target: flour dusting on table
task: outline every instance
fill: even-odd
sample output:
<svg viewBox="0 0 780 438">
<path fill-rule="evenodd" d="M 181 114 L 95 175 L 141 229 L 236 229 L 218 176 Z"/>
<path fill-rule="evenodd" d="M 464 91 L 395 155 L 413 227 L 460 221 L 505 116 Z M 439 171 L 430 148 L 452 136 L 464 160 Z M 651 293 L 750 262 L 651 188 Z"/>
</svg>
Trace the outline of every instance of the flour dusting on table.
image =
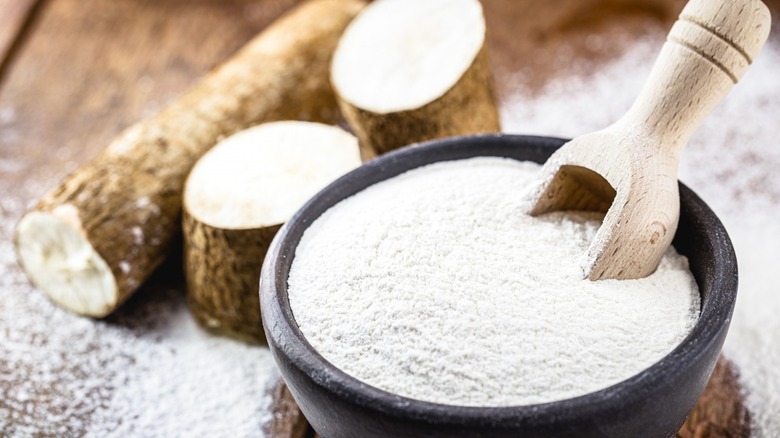
<svg viewBox="0 0 780 438">
<path fill-rule="evenodd" d="M 680 178 L 701 196 L 723 221 L 734 242 L 739 263 L 740 283 L 736 309 L 724 350 L 724 355 L 738 366 L 756 437 L 780 437 L 780 301 L 780 288 L 776 278 L 780 257 L 780 133 L 780 79 L 780 41 L 775 37 L 769 41 L 741 81 L 705 121 L 682 154 Z M 585 75 L 575 75 L 548 83 L 545 89 L 533 96 L 520 93 L 506 97 L 502 111 L 503 128 L 508 132 L 572 137 L 605 127 L 625 113 L 637 95 L 655 60 L 665 35 L 659 33 L 637 42 L 626 54 Z"/>
<path fill-rule="evenodd" d="M 128 412 L 119 408 L 137 393 L 136 405 L 151 410 L 146 413 L 133 411 L 142 420 L 152 420 L 162 387 L 148 395 L 136 390 L 154 377 L 156 363 L 161 373 L 169 372 L 173 357 L 192 357 L 184 346 L 157 333 L 155 327 L 182 323 L 174 315 L 187 319 L 186 306 L 177 288 L 141 293 L 108 322 L 96 322 L 68 314 L 50 304 L 47 299 L 30 285 L 17 266 L 9 238 L 13 226 L 25 209 L 24 200 L 34 199 L 57 183 L 50 175 L 63 175 L 84 160 L 80 143 L 72 139 L 52 150 L 52 158 L 30 157 L 23 149 L 0 148 L 0 359 L 0 436 L 54 435 L 61 436 L 99 435 L 116 436 L 131 429 L 130 419 L 120 418 Z M 740 289 L 737 307 L 725 349 L 726 356 L 738 365 L 758 438 L 780 437 L 780 287 L 775 277 L 780 261 L 780 150 L 777 130 L 780 119 L 780 42 L 775 34 L 743 79 L 709 117 L 683 153 L 680 176 L 716 210 L 734 239 L 740 266 Z M 592 75 L 572 75 L 552 82 L 538 94 L 502 96 L 502 121 L 507 132 L 573 136 L 606 126 L 629 107 L 647 75 L 668 29 L 660 29 L 659 33 L 635 44 L 625 56 L 593 70 Z M 212 338 L 199 332 L 197 345 L 206 351 L 202 360 L 179 369 L 172 379 L 203 378 L 213 357 L 225 356 L 221 348 L 207 350 Z M 0 143 L 12 143 L 25 134 L 15 122 L 25 114 L 5 103 L 0 108 Z M 251 387 L 252 377 L 231 375 L 242 384 L 240 402 L 262 413 L 267 400 L 263 388 Z M 230 344 L 239 369 L 271 359 L 266 351 Z M 206 424 L 188 415 L 182 419 L 209 432 L 222 423 Z M 19 174 L 34 172 L 37 176 L 19 188 Z M 225 388 L 203 387 L 221 400 Z M 148 431 L 149 422 L 135 430 Z M 167 394 L 167 401 L 178 399 L 175 394 Z"/>
<path fill-rule="evenodd" d="M 271 420 L 269 387 L 277 382 L 278 374 L 268 349 L 212 336 L 198 328 L 190 315 L 176 279 L 165 279 L 153 290 L 146 290 L 106 321 L 97 321 L 71 314 L 56 307 L 31 285 L 16 264 L 11 238 L 12 228 L 25 207 L 14 197 L 4 197 L 0 205 L 0 319 L 8 323 L 0 329 L 0 436 L 81 436 L 104 437 L 147 436 L 218 436 L 263 437 L 263 425 Z"/>
</svg>

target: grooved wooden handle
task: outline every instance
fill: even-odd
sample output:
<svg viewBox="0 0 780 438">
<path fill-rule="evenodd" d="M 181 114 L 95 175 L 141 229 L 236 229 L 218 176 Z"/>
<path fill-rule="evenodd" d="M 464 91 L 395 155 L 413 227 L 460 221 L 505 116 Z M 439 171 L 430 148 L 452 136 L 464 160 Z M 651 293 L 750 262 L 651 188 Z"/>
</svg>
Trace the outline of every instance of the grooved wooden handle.
<svg viewBox="0 0 780 438">
<path fill-rule="evenodd" d="M 643 133 L 651 142 L 660 145 L 660 151 L 675 159 L 684 145 L 703 120 L 741 78 L 767 39 L 770 27 L 770 15 L 766 6 L 759 0 L 692 0 L 686 6 L 672 29 L 651 73 L 639 97 L 627 114 L 617 125 L 636 133 Z"/>
<path fill-rule="evenodd" d="M 711 29 L 688 17 L 682 17 L 674 25 L 668 37 L 668 41 L 678 44 L 697 54 L 720 69 L 736 83 L 746 71 L 752 60 L 742 47 L 737 46 L 730 41 L 714 33 Z"/>
<path fill-rule="evenodd" d="M 715 37 L 727 43 L 744 56 L 750 63 L 757 56 L 768 36 L 770 27 L 770 15 L 767 7 L 759 0 L 692 0 L 685 7 L 680 15 L 678 23 L 691 23 L 702 28 Z M 710 52 L 710 56 L 717 56 L 715 52 Z"/>
</svg>

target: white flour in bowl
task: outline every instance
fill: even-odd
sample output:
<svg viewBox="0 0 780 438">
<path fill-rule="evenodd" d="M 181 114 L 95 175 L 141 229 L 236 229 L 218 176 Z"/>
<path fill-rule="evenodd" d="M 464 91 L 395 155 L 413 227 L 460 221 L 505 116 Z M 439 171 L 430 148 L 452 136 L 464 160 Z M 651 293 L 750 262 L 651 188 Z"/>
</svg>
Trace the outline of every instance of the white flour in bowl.
<svg viewBox="0 0 780 438">
<path fill-rule="evenodd" d="M 335 205 L 312 224 L 299 243 L 289 277 L 289 299 L 296 321 L 309 342 L 331 363 L 357 378 L 376 387 L 411 398 L 447 404 L 478 406 L 522 405 L 565 399 L 601 389 L 633 376 L 665 356 L 686 336 L 698 317 L 700 300 L 697 286 L 688 269 L 687 259 L 670 248 L 656 273 L 641 280 L 584 281 L 581 260 L 600 223 L 600 215 L 581 213 L 556 213 L 535 219 L 524 214 L 523 194 L 540 166 L 508 159 L 483 157 L 424 166 L 373 186 Z"/>
</svg>

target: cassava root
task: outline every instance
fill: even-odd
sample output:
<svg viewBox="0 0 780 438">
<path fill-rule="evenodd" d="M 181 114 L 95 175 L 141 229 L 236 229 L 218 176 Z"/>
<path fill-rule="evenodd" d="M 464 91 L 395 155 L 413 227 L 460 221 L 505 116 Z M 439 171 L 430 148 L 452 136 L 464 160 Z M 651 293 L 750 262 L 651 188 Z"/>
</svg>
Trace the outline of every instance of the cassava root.
<svg viewBox="0 0 780 438">
<path fill-rule="evenodd" d="M 380 154 L 411 143 L 448 136 L 501 131 L 486 50 L 486 28 L 482 9 L 478 0 L 378 0 L 363 10 L 347 28 L 336 49 L 331 70 L 331 78 L 343 114 L 365 146 Z"/>
<path fill-rule="evenodd" d="M 332 53 L 343 30 L 365 4 L 362 0 L 311 0 L 288 14 L 251 41 L 231 59 L 204 78 L 200 84 L 152 118 L 128 128 L 96 158 L 70 175 L 56 188 L 45 196 L 18 224 L 14 239 L 21 264 L 33 282 L 57 304 L 76 313 L 96 317 L 106 316 L 133 293 L 165 258 L 180 232 L 183 183 L 194 163 L 221 138 L 260 122 L 300 118 L 327 119 L 338 111 L 329 81 L 328 69 Z"/>
<path fill-rule="evenodd" d="M 197 162 L 185 184 L 183 221 L 184 237 L 184 263 L 189 307 L 199 323 L 215 332 L 241 338 L 247 341 L 263 343 L 265 339 L 261 320 L 258 290 L 261 266 L 267 250 L 277 231 L 308 199 L 335 179 L 362 164 L 357 138 L 339 128 L 316 123 L 287 121 L 263 124 L 228 137 L 208 152 Z"/>
</svg>

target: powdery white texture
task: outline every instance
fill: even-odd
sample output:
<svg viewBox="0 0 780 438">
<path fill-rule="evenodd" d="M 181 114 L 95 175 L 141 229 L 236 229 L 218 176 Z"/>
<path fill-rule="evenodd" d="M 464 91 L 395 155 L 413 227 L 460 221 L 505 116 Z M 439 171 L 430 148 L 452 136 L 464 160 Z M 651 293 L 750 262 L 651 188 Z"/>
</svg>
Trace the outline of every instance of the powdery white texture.
<svg viewBox="0 0 780 438">
<path fill-rule="evenodd" d="M 751 415 L 753 435 L 759 438 L 780 437 L 780 294 L 776 274 L 780 264 L 780 148 L 777 144 L 777 124 L 780 111 L 780 84 L 777 74 L 780 69 L 780 39 L 771 38 L 740 82 L 704 122 L 681 155 L 680 178 L 698 193 L 714 210 L 724 223 L 733 241 L 738 256 L 740 284 L 736 308 L 724 349 L 725 356 L 737 365 Z M 587 74 L 575 73 L 551 82 L 535 96 L 520 92 L 505 97 L 501 108 L 502 126 L 509 132 L 564 136 L 575 136 L 603 128 L 624 114 L 638 94 L 651 69 L 665 35 L 659 32 L 639 41 L 624 55 Z"/>
<path fill-rule="evenodd" d="M 725 352 L 737 365 L 747 392 L 747 399 L 751 412 L 751 418 L 757 428 L 755 435 L 760 438 L 777 438 L 780 434 L 780 370 L 780 297 L 777 282 L 778 259 L 780 255 L 780 224 L 776 223 L 727 223 L 738 255 L 740 274 L 740 288 L 734 318 L 725 347 Z"/>
<path fill-rule="evenodd" d="M 659 34 L 658 39 L 650 36 L 640 41 L 623 56 L 586 74 L 579 72 L 549 82 L 541 92 L 532 96 L 522 92 L 512 93 L 503 97 L 500 111 L 501 125 L 506 132 L 564 137 L 572 137 L 604 128 L 615 121 L 629 109 L 650 72 L 651 68 L 663 41 L 663 36 Z M 522 83 L 523 78 L 519 73 L 515 81 Z"/>
<path fill-rule="evenodd" d="M 482 157 L 421 167 L 371 187 L 334 206 L 312 224 L 298 246 L 289 279 L 289 297 L 295 318 L 308 340 L 330 362 L 366 383 L 407 397 L 448 404 L 482 406 L 524 405 L 568 398 L 601 389 L 632 376 L 662 358 L 684 338 L 697 319 L 700 304 L 697 286 L 688 269 L 687 259 L 670 248 L 656 273 L 642 280 L 593 282 L 583 279 L 580 261 L 600 224 L 601 215 L 557 213 L 536 219 L 524 214 L 523 194 L 538 173 L 539 165 L 507 159 Z"/>
<path fill-rule="evenodd" d="M 246 437 L 261 436 L 264 425 L 272 420 L 270 411 L 271 399 L 269 391 L 279 375 L 268 349 L 248 346 L 241 343 L 211 336 L 202 332 L 188 313 L 177 312 L 161 327 L 157 327 L 156 334 L 174 348 L 153 348 L 154 342 L 138 338 L 135 348 L 152 347 L 146 354 L 136 354 L 134 367 L 118 370 L 114 380 L 122 381 L 106 404 L 106 408 L 98 411 L 92 416 L 87 435 L 92 437 L 159 436 L 195 436 L 208 437 L 225 435 Z"/>
<path fill-rule="evenodd" d="M 780 41 L 775 38 L 764 49 L 745 76 L 723 103 L 705 123 L 689 146 L 680 174 L 714 209 L 724 222 L 733 240 L 739 263 L 739 291 L 735 314 L 723 352 L 739 367 L 756 438 L 780 438 L 780 291 L 776 274 L 780 266 L 780 153 L 777 124 L 780 119 L 780 81 L 777 74 L 780 69 Z"/>
<path fill-rule="evenodd" d="M 277 382 L 278 372 L 268 349 L 212 336 L 197 327 L 189 312 L 182 293 L 176 287 L 158 279 L 159 290 L 140 290 L 138 300 L 132 300 L 106 321 L 80 317 L 56 307 L 32 286 L 18 267 L 10 237 L 14 225 L 25 206 L 15 197 L 0 198 L 0 320 L 8 323 L 0 331 L 0 437 L 54 436 L 122 437 L 131 436 L 209 436 L 264 437 L 263 426 L 272 420 L 270 386 Z"/>
</svg>

